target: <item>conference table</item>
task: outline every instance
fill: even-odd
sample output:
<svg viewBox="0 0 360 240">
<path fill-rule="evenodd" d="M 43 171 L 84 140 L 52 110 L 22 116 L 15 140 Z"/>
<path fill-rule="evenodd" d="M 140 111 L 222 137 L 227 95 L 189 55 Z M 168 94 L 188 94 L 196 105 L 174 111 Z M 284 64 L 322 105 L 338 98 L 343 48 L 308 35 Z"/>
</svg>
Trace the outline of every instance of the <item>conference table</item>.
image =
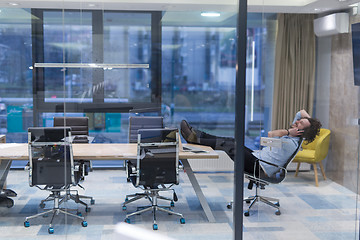
<svg viewBox="0 0 360 240">
<path fill-rule="evenodd" d="M 137 159 L 137 143 L 132 143 L 106 144 L 102 143 L 80 144 L 76 144 L 72 144 L 74 160 L 120 160 Z M 183 165 L 185 171 L 196 194 L 206 216 L 209 222 L 215 222 L 215 218 L 203 193 L 192 169 L 188 159 L 218 159 L 219 157 L 218 153 L 209 147 L 200 145 L 183 144 L 183 148 L 187 146 L 191 148 L 201 149 L 203 151 L 179 151 L 179 158 Z M 5 180 L 7 173 L 1 168 L 2 162 L 12 162 L 8 160 L 29 160 L 28 149 L 28 143 L 0 143 L 0 179 Z"/>
</svg>

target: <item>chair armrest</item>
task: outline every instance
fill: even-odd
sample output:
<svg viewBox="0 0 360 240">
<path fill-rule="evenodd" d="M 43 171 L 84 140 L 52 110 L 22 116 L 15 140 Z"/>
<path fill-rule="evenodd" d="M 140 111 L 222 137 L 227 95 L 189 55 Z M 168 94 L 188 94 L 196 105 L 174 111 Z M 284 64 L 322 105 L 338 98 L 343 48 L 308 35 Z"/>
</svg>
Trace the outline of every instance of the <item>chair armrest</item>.
<svg viewBox="0 0 360 240">
<path fill-rule="evenodd" d="M 179 170 L 184 170 L 184 167 L 180 159 L 179 161 L 179 167 L 178 165 Z"/>
<path fill-rule="evenodd" d="M 31 170 L 30 163 L 29 161 L 24 168 L 25 171 L 30 171 Z"/>
<path fill-rule="evenodd" d="M 80 167 L 80 165 L 74 165 L 74 171 L 79 171 Z"/>
</svg>

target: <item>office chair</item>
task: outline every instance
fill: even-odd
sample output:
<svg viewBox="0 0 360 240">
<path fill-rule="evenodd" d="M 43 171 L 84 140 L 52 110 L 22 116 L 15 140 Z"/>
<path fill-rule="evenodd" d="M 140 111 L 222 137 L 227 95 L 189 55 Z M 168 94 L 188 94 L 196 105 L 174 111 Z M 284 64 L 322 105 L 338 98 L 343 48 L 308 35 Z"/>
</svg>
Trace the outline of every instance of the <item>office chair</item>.
<svg viewBox="0 0 360 240">
<path fill-rule="evenodd" d="M 126 215 L 125 222 L 130 223 L 130 219 L 129 217 L 149 211 L 153 211 L 153 230 L 157 230 L 158 226 L 156 222 L 156 215 L 157 211 L 162 211 L 172 215 L 176 215 L 180 217 L 180 223 L 184 225 L 185 221 L 182 214 L 172 211 L 171 207 L 164 207 L 158 205 L 159 192 L 164 191 L 174 191 L 170 188 L 175 184 L 179 184 L 179 138 L 177 129 L 145 129 L 139 130 L 137 150 L 137 164 L 133 172 L 130 173 L 131 180 L 134 186 L 142 188 L 151 204 L 151 206 L 141 207 L 141 209 Z M 123 203 L 123 207 L 133 201 L 129 200 Z"/>
<path fill-rule="evenodd" d="M 326 180 L 326 177 L 322 162 L 321 161 L 326 157 L 328 152 L 330 139 L 330 135 L 331 131 L 328 129 L 321 128 L 319 134 L 314 141 L 306 145 L 306 140 L 302 146 L 302 150 L 298 152 L 293 161 L 298 163 L 295 175 L 296 178 L 299 172 L 300 164 L 303 162 L 307 163 L 312 164 L 314 170 L 315 180 L 315 184 L 318 188 L 319 184 L 318 183 L 317 166 L 317 162 L 319 164 L 324 180 Z"/>
<path fill-rule="evenodd" d="M 275 166 L 279 168 L 278 172 L 271 176 L 267 176 L 263 171 L 259 171 L 259 176 L 256 176 L 256 174 L 249 174 L 245 173 L 245 177 L 250 180 L 249 181 L 248 189 L 252 189 L 254 183 L 256 186 L 255 191 L 255 195 L 249 197 L 243 200 L 247 203 L 250 203 L 248 210 L 244 211 L 244 216 L 249 216 L 251 207 L 258 201 L 260 201 L 264 203 L 277 209 L 275 212 L 276 215 L 281 215 L 279 199 L 272 198 L 270 197 L 262 196 L 258 193 L 260 188 L 264 190 L 266 185 L 273 184 L 278 184 L 282 182 L 285 178 L 287 173 L 287 169 L 288 164 L 292 161 L 300 149 L 303 141 L 303 139 L 299 138 L 298 146 L 294 152 L 289 158 L 284 166 L 279 166 L 275 164 L 269 163 L 263 160 L 259 159 L 257 160 Z"/>
<path fill-rule="evenodd" d="M 137 143 L 138 139 L 138 130 L 141 129 L 157 129 L 162 128 L 164 127 L 163 122 L 163 117 L 161 116 L 131 116 L 133 117 L 129 117 L 129 143 Z"/>
<path fill-rule="evenodd" d="M 54 117 L 54 127 L 71 127 L 71 134 L 73 138 L 71 143 L 81 143 L 85 144 L 89 143 L 88 136 L 89 136 L 88 117 Z M 85 176 L 87 176 L 89 171 L 92 171 L 92 165 L 90 160 L 78 160 L 75 162 L 79 165 L 81 174 L 81 180 L 84 180 Z M 78 195 L 75 196 L 71 195 L 69 197 L 77 203 L 84 205 L 86 212 L 90 211 L 91 209 L 88 204 L 80 199 L 90 199 L 90 204 L 92 205 L 96 203 L 92 196 Z M 84 187 L 79 184 L 77 185 L 84 190 Z M 44 207 L 43 201 L 40 207 Z"/>
<path fill-rule="evenodd" d="M 164 127 L 163 122 L 163 116 L 133 116 L 129 118 L 129 143 L 137 143 L 138 139 L 138 129 L 160 129 Z M 125 196 L 125 202 L 129 203 L 143 198 L 147 198 L 147 194 L 142 192 L 143 193 L 137 193 Z M 130 176 L 131 172 L 131 168 L 136 168 L 136 160 L 127 160 L 125 165 L 126 169 L 128 183 L 131 181 Z M 177 197 L 175 191 L 172 199 L 160 196 L 157 198 L 170 201 L 170 204 L 173 208 L 174 204 L 174 201 L 177 201 Z M 123 210 L 126 210 L 126 206 L 123 204 Z M 130 196 L 133 199 L 129 200 Z"/>
<path fill-rule="evenodd" d="M 52 217 L 49 224 L 48 233 L 51 234 L 55 232 L 52 225 L 55 215 L 62 213 L 82 220 L 81 225 L 86 228 L 88 224 L 77 209 L 70 209 L 60 208 L 60 205 L 64 202 L 68 200 L 67 196 L 70 191 L 78 191 L 69 189 L 73 186 L 76 186 L 80 178 L 80 174 L 74 164 L 72 150 L 72 146 L 69 140 L 71 137 L 70 128 L 62 127 L 55 127 L 49 128 L 39 127 L 35 128 L 28 128 L 28 133 L 29 169 L 29 184 L 31 187 L 35 186 L 41 190 L 50 191 L 54 205 L 52 209 L 25 218 L 24 225 L 26 227 L 30 227 L 29 220 L 34 218 L 52 213 Z M 77 211 L 77 215 L 69 212 L 70 211 Z M 61 196 L 61 192 L 67 193 Z"/>
</svg>

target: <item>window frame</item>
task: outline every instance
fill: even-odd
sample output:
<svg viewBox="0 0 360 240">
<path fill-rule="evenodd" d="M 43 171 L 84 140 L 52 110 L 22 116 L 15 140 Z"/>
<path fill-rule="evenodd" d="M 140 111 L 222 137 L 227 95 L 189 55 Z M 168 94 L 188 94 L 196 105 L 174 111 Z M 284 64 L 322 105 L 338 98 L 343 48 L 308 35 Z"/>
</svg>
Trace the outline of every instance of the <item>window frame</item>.
<svg viewBox="0 0 360 240">
<path fill-rule="evenodd" d="M 103 19 L 104 14 L 109 12 L 124 13 L 142 13 L 151 14 L 151 56 L 149 64 L 151 75 L 151 102 L 114 103 L 104 101 L 105 96 L 104 91 L 104 69 L 92 69 L 92 86 L 102 86 L 99 90 L 93 93 L 92 102 L 78 103 L 80 102 L 45 102 L 45 83 L 44 68 L 38 67 L 33 67 L 33 111 L 34 125 L 40 124 L 39 113 L 48 112 L 65 112 L 96 113 L 100 112 L 113 113 L 127 113 L 134 109 L 161 109 L 162 82 L 161 75 L 162 45 L 162 25 L 161 21 L 163 13 L 160 11 L 122 11 L 82 10 L 81 11 L 92 13 L 92 35 L 93 39 L 92 44 L 93 55 L 92 58 L 95 63 L 103 63 L 104 56 L 103 47 L 104 44 L 103 39 L 104 28 Z M 44 63 L 44 12 L 52 11 L 63 12 L 80 11 L 78 10 L 48 9 L 31 9 L 31 13 L 33 17 L 31 21 L 32 45 L 32 65 L 35 66 L 35 63 Z"/>
</svg>

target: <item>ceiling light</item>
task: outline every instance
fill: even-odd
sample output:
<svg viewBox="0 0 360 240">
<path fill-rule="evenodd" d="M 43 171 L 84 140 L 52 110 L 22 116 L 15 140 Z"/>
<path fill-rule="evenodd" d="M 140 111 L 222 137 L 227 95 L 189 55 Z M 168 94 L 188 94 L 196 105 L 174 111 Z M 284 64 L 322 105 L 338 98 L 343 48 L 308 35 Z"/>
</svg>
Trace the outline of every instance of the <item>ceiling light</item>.
<svg viewBox="0 0 360 240">
<path fill-rule="evenodd" d="M 90 7 L 95 7 L 96 5 L 91 3 L 87 5 Z"/>
<path fill-rule="evenodd" d="M 14 6 L 18 6 L 20 4 L 16 3 L 8 3 L 9 5 Z"/>
<path fill-rule="evenodd" d="M 220 15 L 220 13 L 218 12 L 203 12 L 202 11 L 201 16 L 208 17 L 219 17 Z"/>
</svg>

